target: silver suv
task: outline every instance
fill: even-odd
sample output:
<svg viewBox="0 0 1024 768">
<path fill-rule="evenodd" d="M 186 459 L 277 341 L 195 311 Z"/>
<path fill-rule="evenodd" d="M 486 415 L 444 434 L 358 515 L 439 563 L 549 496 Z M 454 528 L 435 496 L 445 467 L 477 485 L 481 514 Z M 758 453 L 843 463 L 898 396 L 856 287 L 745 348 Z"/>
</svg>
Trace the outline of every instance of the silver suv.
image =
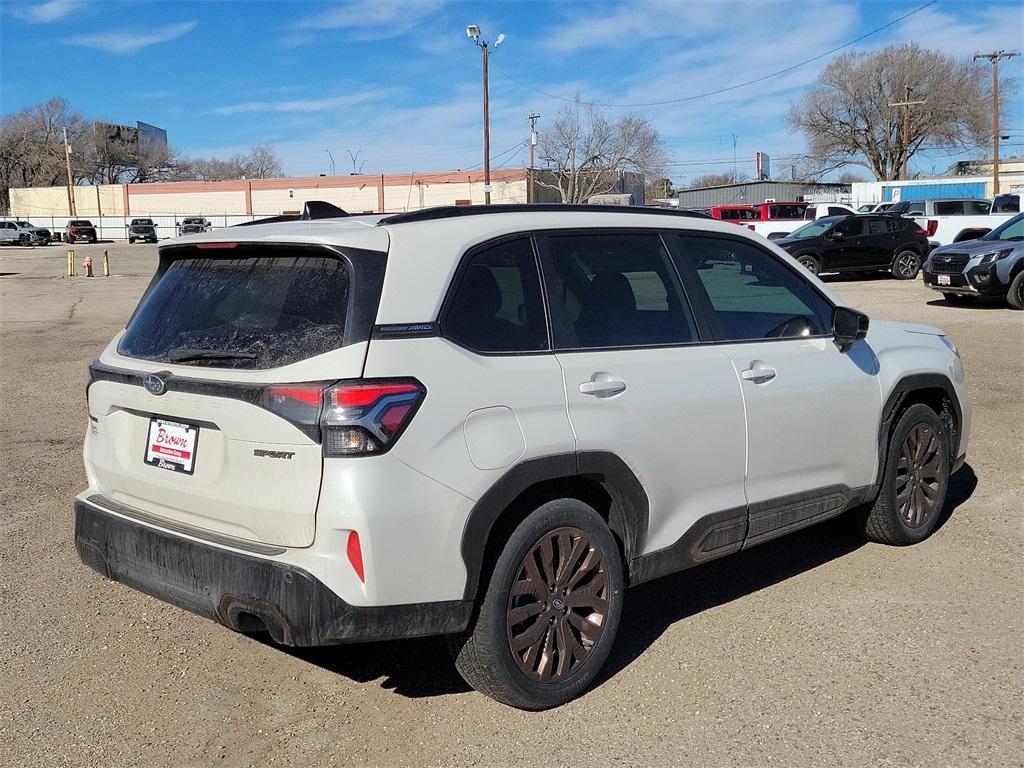
<svg viewBox="0 0 1024 768">
<path fill-rule="evenodd" d="M 77 549 L 88 566 L 111 578 L 243 632 L 266 631 L 279 644 L 307 645 L 450 634 L 458 669 L 473 686 L 502 702 L 531 710 L 555 706 L 581 694 L 599 673 L 617 633 L 627 587 L 709 561 L 851 510 L 871 540 L 900 545 L 923 541 L 940 521 L 950 475 L 965 459 L 971 412 L 961 359 L 938 329 L 887 322 L 870 323 L 776 246 L 727 222 L 670 211 L 566 206 L 496 206 L 265 224 L 217 230 L 162 244 L 158 271 L 131 318 L 90 368 L 85 461 L 89 487 L 75 501 Z"/>
</svg>

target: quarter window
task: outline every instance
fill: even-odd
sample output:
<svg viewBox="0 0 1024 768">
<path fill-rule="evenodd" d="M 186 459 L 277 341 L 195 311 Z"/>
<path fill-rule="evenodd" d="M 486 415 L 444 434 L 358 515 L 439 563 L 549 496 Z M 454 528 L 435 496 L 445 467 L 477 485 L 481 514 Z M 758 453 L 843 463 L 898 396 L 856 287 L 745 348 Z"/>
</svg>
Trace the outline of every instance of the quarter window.
<svg viewBox="0 0 1024 768">
<path fill-rule="evenodd" d="M 566 322 L 557 323 L 556 349 L 579 349 L 621 347 L 636 347 L 693 342 L 696 337 L 691 316 L 683 301 L 678 283 L 660 235 L 618 233 L 594 235 L 552 235 L 547 239 L 556 276 L 548 291 L 554 294 L 552 312 L 564 312 Z"/>
<path fill-rule="evenodd" d="M 751 245 L 736 240 L 694 235 L 679 235 L 680 271 L 695 273 L 708 298 L 718 329 L 719 339 L 726 341 L 805 337 L 825 334 L 827 303 L 816 296 L 811 288 L 803 279 L 772 256 Z"/>
<path fill-rule="evenodd" d="M 475 350 L 484 352 L 505 353 L 542 351 L 547 348 L 547 333 L 537 265 L 530 239 L 525 237 L 491 245 L 473 255 L 462 273 L 443 324 L 446 337 Z"/>
</svg>

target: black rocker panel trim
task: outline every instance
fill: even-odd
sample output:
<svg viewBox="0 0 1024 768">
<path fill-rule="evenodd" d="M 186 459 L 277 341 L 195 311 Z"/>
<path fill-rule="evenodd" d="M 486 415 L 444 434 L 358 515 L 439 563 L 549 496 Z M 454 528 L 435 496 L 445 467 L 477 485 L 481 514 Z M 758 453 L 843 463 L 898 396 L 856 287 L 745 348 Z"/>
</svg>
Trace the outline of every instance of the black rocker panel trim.
<svg viewBox="0 0 1024 768">
<path fill-rule="evenodd" d="M 633 472 L 617 455 L 603 452 L 582 452 L 534 458 L 516 465 L 503 475 L 473 506 L 463 532 L 461 550 L 467 573 L 464 600 L 475 599 L 479 590 L 481 573 L 490 536 L 495 524 L 516 499 L 532 487 L 545 482 L 578 478 L 592 479 L 599 482 L 612 499 L 609 526 L 620 538 L 626 548 L 627 562 L 632 552 L 641 550 L 646 537 L 649 503 L 646 493 Z"/>
<path fill-rule="evenodd" d="M 670 546 L 633 559 L 628 570 L 630 586 L 646 582 L 696 565 L 720 557 L 738 552 L 743 546 L 748 527 L 747 512 L 745 506 L 704 515 L 680 539 Z"/>
<path fill-rule="evenodd" d="M 836 516 L 866 500 L 872 487 L 851 489 L 843 485 L 835 485 L 803 493 L 794 494 L 751 505 L 708 514 L 702 517 L 672 545 L 633 559 L 630 564 L 630 587 L 728 555 Z"/>
<path fill-rule="evenodd" d="M 963 421 L 962 409 L 954 388 L 948 377 L 941 374 L 912 374 L 901 379 L 892 390 L 883 408 L 878 437 L 878 466 L 875 485 L 880 488 L 884 474 L 887 460 L 889 439 L 896 417 L 908 395 L 918 390 L 935 389 L 942 390 L 951 404 L 953 412 L 944 418 L 942 412 L 938 415 L 946 427 L 950 441 L 949 449 L 951 464 L 958 458 L 959 439 Z"/>
</svg>

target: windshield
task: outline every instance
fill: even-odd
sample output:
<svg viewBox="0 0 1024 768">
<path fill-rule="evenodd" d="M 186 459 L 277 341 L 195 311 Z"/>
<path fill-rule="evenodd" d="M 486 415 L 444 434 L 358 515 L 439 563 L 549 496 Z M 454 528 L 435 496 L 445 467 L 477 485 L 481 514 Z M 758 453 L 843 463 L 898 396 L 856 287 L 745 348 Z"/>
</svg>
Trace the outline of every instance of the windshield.
<svg viewBox="0 0 1024 768">
<path fill-rule="evenodd" d="M 72 226 L 91 227 L 92 223 L 87 220 L 75 220 L 68 223 Z"/>
<path fill-rule="evenodd" d="M 192 224 L 200 224 L 201 220 L 199 219 L 189 218 L 183 220 L 183 224 L 187 225 Z"/>
<path fill-rule="evenodd" d="M 132 221 L 132 225 L 151 225 L 153 224 L 152 220 L 148 219 L 136 219 Z"/>
<path fill-rule="evenodd" d="M 17 221 L 16 224 L 19 228 L 28 229 L 33 229 L 34 227 L 29 222 L 21 221 Z"/>
<path fill-rule="evenodd" d="M 991 241 L 995 240 L 1010 241 L 1017 241 L 1024 240 L 1024 214 L 1018 214 L 982 237 L 981 239 Z"/>
<path fill-rule="evenodd" d="M 892 214 L 901 214 L 909 210 L 910 206 L 910 202 L 905 202 L 901 201 L 894 204 L 888 208 L 886 212 Z"/>
<path fill-rule="evenodd" d="M 842 219 L 838 217 L 826 217 L 801 226 L 786 237 L 789 239 L 806 239 L 820 236 L 830 229 Z"/>
</svg>

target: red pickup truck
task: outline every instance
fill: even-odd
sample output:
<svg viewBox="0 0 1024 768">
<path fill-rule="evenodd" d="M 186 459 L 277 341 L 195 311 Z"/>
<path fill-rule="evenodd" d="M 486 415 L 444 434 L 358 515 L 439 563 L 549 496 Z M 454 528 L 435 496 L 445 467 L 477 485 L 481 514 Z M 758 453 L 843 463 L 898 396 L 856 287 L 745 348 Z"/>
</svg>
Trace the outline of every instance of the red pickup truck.
<svg viewBox="0 0 1024 768">
<path fill-rule="evenodd" d="M 715 205 L 704 209 L 705 213 L 713 218 L 725 221 L 731 221 L 742 226 L 745 222 L 751 222 L 757 219 L 757 214 L 754 207 L 750 205 Z"/>
</svg>

